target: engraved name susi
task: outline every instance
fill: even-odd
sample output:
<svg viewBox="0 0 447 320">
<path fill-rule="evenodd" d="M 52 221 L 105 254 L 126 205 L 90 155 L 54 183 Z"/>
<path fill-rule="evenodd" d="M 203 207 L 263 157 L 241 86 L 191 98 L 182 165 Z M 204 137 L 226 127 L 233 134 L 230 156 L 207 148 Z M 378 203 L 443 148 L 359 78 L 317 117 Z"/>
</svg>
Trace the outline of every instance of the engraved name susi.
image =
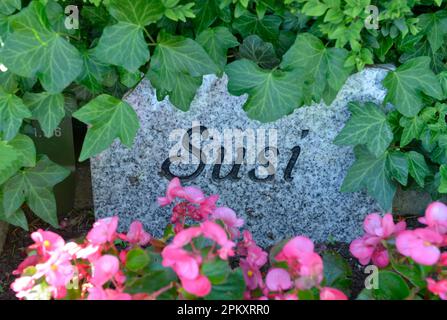
<svg viewBox="0 0 447 320">
<path fill-rule="evenodd" d="M 202 174 L 205 169 L 206 165 L 202 160 L 204 157 L 201 149 L 192 144 L 191 139 L 193 130 L 191 127 L 183 137 L 182 142 L 184 149 L 199 160 L 198 166 L 194 172 L 188 175 L 176 175 L 171 170 L 171 166 L 175 165 L 169 157 L 162 163 L 161 168 L 160 175 L 165 177 L 170 180 L 177 177 L 183 182 L 192 181 Z M 246 156 L 246 149 L 242 147 L 236 150 L 237 154 L 236 162 L 233 161 L 232 168 L 227 174 L 223 175 L 221 173 L 222 162 L 224 161 L 225 149 L 222 145 L 218 154 L 221 163 L 217 163 L 213 165 L 211 177 L 213 181 L 219 181 L 227 179 L 234 181 L 238 181 L 242 178 L 239 174 L 242 164 Z M 263 151 L 258 154 L 257 159 L 262 166 L 272 173 L 264 177 L 258 177 L 256 173 L 256 168 L 249 170 L 248 175 L 249 179 L 255 182 L 266 182 L 273 181 L 276 176 L 276 170 L 268 170 L 273 168 L 273 163 L 265 156 L 269 151 L 275 152 L 278 157 L 280 153 L 277 148 L 267 146 Z M 297 145 L 291 149 L 291 155 L 284 170 L 283 179 L 288 182 L 293 181 L 293 171 L 301 153 L 301 147 Z M 304 139 L 308 134 L 310 130 L 302 130 L 300 139 Z M 200 134 L 208 129 L 201 125 L 200 128 Z"/>
</svg>

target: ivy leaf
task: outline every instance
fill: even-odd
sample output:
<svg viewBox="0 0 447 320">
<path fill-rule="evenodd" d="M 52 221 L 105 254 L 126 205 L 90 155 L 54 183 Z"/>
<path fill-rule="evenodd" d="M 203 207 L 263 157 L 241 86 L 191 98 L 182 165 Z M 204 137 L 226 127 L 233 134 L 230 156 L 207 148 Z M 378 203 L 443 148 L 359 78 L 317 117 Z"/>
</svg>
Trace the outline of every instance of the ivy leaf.
<svg viewBox="0 0 447 320">
<path fill-rule="evenodd" d="M 89 125 L 89 128 L 83 146 L 80 157 L 81 162 L 103 151 L 109 147 L 116 138 L 120 138 L 121 142 L 126 146 L 131 147 L 139 126 L 138 118 L 132 107 L 127 103 L 108 95 L 103 94 L 91 101 L 79 110 L 73 113 L 73 117 Z"/>
<path fill-rule="evenodd" d="M 396 191 L 396 186 L 389 177 L 389 172 L 387 168 L 387 155 L 385 154 L 377 158 L 370 154 L 367 150 L 362 147 L 356 147 L 355 150 L 356 156 L 356 160 L 352 167 L 349 170 L 346 176 L 341 189 L 342 192 L 355 192 L 365 188 L 367 189 L 369 195 L 376 199 L 384 211 L 390 210 L 392 206 L 392 202 Z"/>
<path fill-rule="evenodd" d="M 420 26 L 423 31 L 426 35 L 431 47 L 433 52 L 436 52 L 442 45 L 444 41 L 444 37 L 447 33 L 447 13 L 444 11 L 438 11 L 433 13 L 423 14 L 418 17 Z"/>
<path fill-rule="evenodd" d="M 392 177 L 402 185 L 406 187 L 408 179 L 409 167 L 408 160 L 404 152 L 397 151 L 393 151 L 388 154 L 387 163 L 389 171 Z"/>
<path fill-rule="evenodd" d="M 414 151 L 409 151 L 411 152 L 406 153 L 408 159 L 410 175 L 414 178 L 418 185 L 423 188 L 425 183 L 424 181 L 426 176 L 430 174 L 430 170 L 427 165 L 425 161 L 425 159 L 423 155 L 419 153 Z"/>
<path fill-rule="evenodd" d="M 441 165 L 439 169 L 440 177 L 440 184 L 438 188 L 438 192 L 441 193 L 447 193 L 447 165 Z"/>
<path fill-rule="evenodd" d="M 21 155 L 14 147 L 8 144 L 4 141 L 0 141 L 0 185 L 8 179 L 20 169 L 20 159 Z"/>
<path fill-rule="evenodd" d="M 26 217 L 24 213 L 21 209 L 19 209 L 15 212 L 9 215 L 6 215 L 2 205 L 3 203 L 3 194 L 0 190 L 0 221 L 4 221 L 15 226 L 20 227 L 25 230 L 28 231 L 28 223 Z"/>
<path fill-rule="evenodd" d="M 403 147 L 409 144 L 412 140 L 416 139 L 420 139 L 419 138 L 425 126 L 425 124 L 422 118 L 418 116 L 411 118 L 402 117 L 399 122 L 401 127 L 403 127 L 403 130 L 400 142 L 400 146 Z"/>
<path fill-rule="evenodd" d="M 171 72 L 184 73 L 196 77 L 202 76 L 206 74 L 212 74 L 217 72 L 218 68 L 205 51 L 198 43 L 191 39 L 179 36 L 173 36 L 166 33 L 161 33 L 158 38 L 157 45 L 151 63 L 151 67 L 156 70 L 166 70 Z"/>
<path fill-rule="evenodd" d="M 143 27 L 158 21 L 163 15 L 165 8 L 161 0 L 110 0 L 109 2 L 108 9 L 109 13 L 118 21 L 136 25 Z"/>
<path fill-rule="evenodd" d="M 192 77 L 183 73 L 173 73 L 164 69 L 165 73 L 151 69 L 147 76 L 150 80 L 152 85 L 156 88 L 161 88 L 157 91 L 157 95 L 162 99 L 168 95 L 171 103 L 181 110 L 185 112 L 189 110 L 190 105 L 198 89 L 202 83 L 202 77 Z"/>
<path fill-rule="evenodd" d="M 177 36 L 173 36 L 166 33 L 160 33 L 158 39 L 158 43 L 153 55 L 151 63 L 151 68 L 147 75 L 153 85 L 157 90 L 157 95 L 160 100 L 168 95 L 172 103 L 177 107 L 184 111 L 188 110 L 195 93 L 202 81 L 202 76 L 206 74 L 218 73 L 219 69 L 202 47 L 195 41 L 189 38 Z"/>
<path fill-rule="evenodd" d="M 0 13 L 1 13 L 5 15 L 9 15 L 13 13 L 17 10 L 20 10 L 21 8 L 21 0 L 2 0 L 0 3 Z"/>
<path fill-rule="evenodd" d="M 42 130 L 47 138 L 52 137 L 55 130 L 65 115 L 64 102 L 64 96 L 61 94 L 51 94 L 46 92 L 40 93 L 31 93 L 27 92 L 24 96 L 24 103 L 28 106 L 32 113 L 32 117 L 38 121 Z"/>
<path fill-rule="evenodd" d="M 259 66 L 266 69 L 270 69 L 278 65 L 280 61 L 279 60 L 276 55 L 274 48 L 272 44 L 264 42 L 260 37 L 256 35 L 246 37 L 239 49 L 239 53 L 240 57 L 256 62 Z"/>
<path fill-rule="evenodd" d="M 103 83 L 107 74 L 112 70 L 108 65 L 97 60 L 94 55 L 94 50 L 89 50 L 81 53 L 83 62 L 83 67 L 81 72 L 76 80 L 79 83 L 85 86 L 94 94 L 100 94 L 103 90 Z"/>
<path fill-rule="evenodd" d="M 222 72 L 227 62 L 227 52 L 229 48 L 235 47 L 239 45 L 237 38 L 232 35 L 228 28 L 220 26 L 220 27 L 213 28 L 207 29 L 200 33 L 196 39 L 196 40 L 205 50 L 213 60 L 219 68 L 220 72 Z"/>
<path fill-rule="evenodd" d="M 19 130 L 22 123 L 23 119 L 31 117 L 31 113 L 28 109 L 23 103 L 22 99 L 11 93 L 6 93 L 0 86 L 0 132 L 3 132 L 3 139 L 10 140 L 16 136 Z"/>
<path fill-rule="evenodd" d="M 20 167 L 34 167 L 36 164 L 36 149 L 33 140 L 27 136 L 22 134 L 18 134 L 15 138 L 9 141 L 8 145 L 13 147 L 20 155 Z"/>
<path fill-rule="evenodd" d="M 349 109 L 352 115 L 348 122 L 333 142 L 338 145 L 350 145 L 365 144 L 370 152 L 375 156 L 378 157 L 383 154 L 393 140 L 393 134 L 390 126 L 387 121 L 386 115 L 382 112 L 378 106 L 373 103 L 369 103 L 362 104 L 353 102 L 349 104 Z"/>
<path fill-rule="evenodd" d="M 119 23 L 105 28 L 99 42 L 97 47 L 94 50 L 94 55 L 97 60 L 110 64 L 121 66 L 132 72 L 137 71 L 140 66 L 146 63 L 149 59 L 150 55 L 148 47 L 145 41 L 143 31 L 140 26 L 124 22 L 119 22 Z"/>
<path fill-rule="evenodd" d="M 206 29 L 218 18 L 220 10 L 218 1 L 214 0 L 199 0 L 195 2 L 195 6 L 196 10 L 194 10 L 195 18 L 193 22 L 197 33 L 199 33 Z"/>
<path fill-rule="evenodd" d="M 150 54 L 147 44 L 144 38 L 144 27 L 159 20 L 163 15 L 165 9 L 161 0 L 138 0 L 134 1 L 130 0 L 111 0 L 108 9 L 110 13 L 119 23 L 105 28 L 97 46 L 94 50 L 94 55 L 98 60 L 106 63 L 123 67 L 129 71 L 134 72 L 149 60 Z"/>
<path fill-rule="evenodd" d="M 438 99 L 442 99 L 442 89 L 436 76 L 430 68 L 430 57 L 419 57 L 407 61 L 394 71 L 390 72 L 383 81 L 383 86 L 389 90 L 385 98 L 385 102 L 390 102 L 404 115 L 408 117 L 412 117 L 416 116 L 423 106 L 423 98 L 421 92 Z"/>
<path fill-rule="evenodd" d="M 27 8 L 22 10 L 12 22 L 14 32 L 6 39 L 4 47 L 1 49 L 0 54 L 3 64 L 14 73 L 23 77 L 30 78 L 37 76 L 45 90 L 51 93 L 59 93 L 72 82 L 78 75 L 82 66 L 82 62 L 78 50 L 57 33 L 49 29 L 44 7 L 40 2 L 34 1 Z"/>
<path fill-rule="evenodd" d="M 234 20 L 232 27 L 236 30 L 245 38 L 253 34 L 259 35 L 264 41 L 271 42 L 278 40 L 279 34 L 279 28 L 283 20 L 279 16 L 273 15 L 266 15 L 260 20 L 257 15 L 247 12 L 238 18 Z"/>
<path fill-rule="evenodd" d="M 233 62 L 228 65 L 225 70 L 229 78 L 228 89 L 231 94 L 239 96 L 246 93 L 249 95 L 244 108 L 250 118 L 265 122 L 274 121 L 284 116 L 292 113 L 295 109 L 301 105 L 302 97 L 300 86 L 296 83 L 301 81 L 301 73 L 294 71 L 287 72 L 278 70 L 267 71 L 260 68 L 254 62 L 244 59 Z"/>
<path fill-rule="evenodd" d="M 25 201 L 32 211 L 41 219 L 55 227 L 58 227 L 56 207 L 56 201 L 52 189 L 56 184 L 61 182 L 70 174 L 69 170 L 57 165 L 44 156 L 42 157 L 34 168 L 25 169 L 11 178 L 4 184 L 3 189 L 4 198 L 3 201 L 3 206 L 6 216 L 9 216 L 16 212 Z"/>
<path fill-rule="evenodd" d="M 286 70 L 296 69 L 300 71 L 305 79 L 306 91 L 314 101 L 320 102 L 323 98 L 326 104 L 330 104 L 336 96 L 336 95 L 341 88 L 352 71 L 352 67 L 345 67 L 345 62 L 348 56 L 348 52 L 344 49 L 338 48 L 326 48 L 320 39 L 308 33 L 304 33 L 297 36 L 294 44 L 286 53 L 280 66 Z M 312 101 L 304 101 L 309 104 Z"/>
<path fill-rule="evenodd" d="M 0 221 L 4 221 L 9 224 L 19 227 L 27 231 L 29 231 L 28 224 L 25 214 L 21 209 L 18 210 L 14 213 L 9 216 L 6 216 L 0 205 Z"/>
</svg>

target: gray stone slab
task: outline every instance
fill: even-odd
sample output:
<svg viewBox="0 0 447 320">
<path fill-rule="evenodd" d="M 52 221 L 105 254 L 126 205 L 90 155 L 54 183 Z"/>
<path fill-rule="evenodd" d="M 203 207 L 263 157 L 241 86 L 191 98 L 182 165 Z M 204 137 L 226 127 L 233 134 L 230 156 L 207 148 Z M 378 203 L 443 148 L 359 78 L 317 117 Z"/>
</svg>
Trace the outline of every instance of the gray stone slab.
<svg viewBox="0 0 447 320">
<path fill-rule="evenodd" d="M 218 181 L 212 179 L 213 166 L 208 164 L 199 176 L 184 183 L 201 187 L 207 194 L 220 194 L 219 204 L 231 207 L 246 221 L 246 225 L 260 244 L 266 246 L 294 235 L 306 235 L 319 242 L 331 240 L 348 242 L 362 233 L 361 226 L 365 215 L 378 210 L 377 204 L 364 193 L 341 193 L 339 190 L 348 169 L 354 161 L 352 149 L 348 147 L 337 147 L 332 142 L 349 117 L 347 105 L 351 100 L 381 102 L 386 93 L 380 82 L 386 75 L 385 69 L 371 68 L 351 76 L 331 106 L 320 104 L 299 108 L 292 114 L 274 123 L 265 124 L 249 119 L 242 108 L 247 96 L 235 97 L 227 93 L 225 77 L 206 76 L 192 104 L 189 112 L 185 113 L 175 109 L 166 99 L 158 103 L 154 90 L 148 81 L 144 81 L 126 98 L 138 114 L 141 126 L 132 149 L 124 148 L 117 140 L 108 150 L 91 160 L 95 211 L 98 218 L 118 214 L 124 227 L 135 219 L 141 220 L 154 236 L 160 236 L 163 229 L 169 221 L 170 209 L 159 208 L 156 202 L 157 197 L 164 194 L 168 181 L 161 168 L 163 163 L 169 156 L 169 151 L 178 141 L 168 139 L 174 129 L 189 129 L 194 121 L 203 126 L 223 132 L 227 129 L 275 129 L 277 134 L 278 161 L 275 179 L 269 182 L 259 182 L 251 180 L 247 172 L 259 166 L 252 164 L 243 164 L 240 169 L 240 181 L 227 179 Z M 292 150 L 298 146 L 302 149 L 291 173 L 291 179 L 284 179 L 284 172 L 291 159 Z M 170 170 L 177 175 L 192 174 L 199 165 L 173 165 Z M 228 165 L 222 165 L 222 176 L 232 168 Z"/>
</svg>

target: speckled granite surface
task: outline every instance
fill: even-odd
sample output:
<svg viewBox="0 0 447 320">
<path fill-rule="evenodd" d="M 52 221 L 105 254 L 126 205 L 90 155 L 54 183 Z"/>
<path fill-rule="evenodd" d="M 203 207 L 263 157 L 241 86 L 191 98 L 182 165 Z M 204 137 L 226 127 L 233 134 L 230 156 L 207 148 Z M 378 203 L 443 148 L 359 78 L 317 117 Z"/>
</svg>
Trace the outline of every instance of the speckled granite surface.
<svg viewBox="0 0 447 320">
<path fill-rule="evenodd" d="M 272 182 L 255 182 L 248 178 L 247 172 L 255 166 L 242 165 L 240 173 L 241 179 L 237 181 L 226 180 L 216 181 L 211 180 L 212 166 L 208 165 L 199 177 L 184 184 L 201 186 L 208 194 L 218 193 L 221 197 L 218 204 L 230 206 L 246 221 L 246 225 L 253 233 L 255 238 L 261 245 L 266 246 L 294 235 L 306 235 L 319 242 L 334 240 L 347 242 L 359 235 L 364 216 L 378 208 L 375 202 L 363 193 L 340 194 L 339 190 L 347 170 L 354 160 L 351 148 L 341 148 L 332 144 L 333 139 L 342 128 L 349 116 L 347 105 L 349 101 L 358 100 L 380 102 L 386 94 L 380 82 L 387 75 L 385 70 L 377 68 L 365 70 L 350 77 L 336 99 L 331 106 L 320 104 L 298 109 L 291 115 L 271 124 L 264 124 L 248 119 L 242 108 L 246 96 L 236 97 L 229 94 L 226 89 L 226 78 L 219 79 L 213 76 L 206 76 L 188 114 L 173 108 L 168 101 L 157 102 L 154 91 L 148 81 L 144 81 L 127 99 L 139 115 L 141 127 L 132 149 L 126 149 L 116 141 L 112 147 L 91 161 L 96 217 L 119 215 L 121 219 L 120 226 L 125 227 L 134 219 L 140 219 L 154 236 L 160 236 L 170 217 L 170 209 L 157 207 L 156 198 L 164 193 L 168 180 L 161 175 L 161 166 L 175 142 L 169 142 L 168 138 L 171 131 L 178 128 L 189 129 L 193 121 L 198 121 L 206 127 L 221 130 L 228 128 L 238 128 L 243 130 L 247 128 L 276 128 L 278 133 L 279 162 L 277 175 Z M 291 148 L 301 146 L 301 153 L 292 172 L 293 181 L 285 181 L 283 177 L 285 168 L 291 155 Z M 198 165 L 192 165 L 187 169 L 183 166 L 173 170 L 177 174 L 194 172 Z M 303 138 L 302 130 L 308 130 L 307 136 Z"/>
</svg>

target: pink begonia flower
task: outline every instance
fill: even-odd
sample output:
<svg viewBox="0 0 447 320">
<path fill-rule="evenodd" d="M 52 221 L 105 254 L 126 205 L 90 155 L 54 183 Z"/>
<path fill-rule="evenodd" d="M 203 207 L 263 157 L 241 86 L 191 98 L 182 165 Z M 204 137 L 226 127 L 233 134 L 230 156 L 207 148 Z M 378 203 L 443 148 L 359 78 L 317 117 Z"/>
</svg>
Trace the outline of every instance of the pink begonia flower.
<svg viewBox="0 0 447 320">
<path fill-rule="evenodd" d="M 216 202 L 218 201 L 219 197 L 218 195 L 212 195 L 208 197 L 204 200 L 204 201 L 200 203 L 200 207 L 199 210 L 203 219 L 206 219 L 216 208 Z"/>
<path fill-rule="evenodd" d="M 267 288 L 271 291 L 284 291 L 290 289 L 292 285 L 292 282 L 289 274 L 285 269 L 279 268 L 272 268 L 268 273 L 266 277 L 266 284 Z"/>
<path fill-rule="evenodd" d="M 439 262 L 440 265 L 446 267 L 447 267 L 447 252 L 443 252 L 440 257 Z"/>
<path fill-rule="evenodd" d="M 237 216 L 235 212 L 231 209 L 226 207 L 220 207 L 215 209 L 212 215 L 213 220 L 219 220 L 223 221 L 233 239 L 238 238 L 240 234 L 239 229 L 239 228 L 243 226 L 244 222 L 244 220 L 240 218 L 237 218 Z"/>
<path fill-rule="evenodd" d="M 190 227 L 179 232 L 174 238 L 172 242 L 172 245 L 179 248 L 184 246 L 192 241 L 192 239 L 197 237 L 201 235 L 202 231 L 200 227 Z"/>
<path fill-rule="evenodd" d="M 94 285 L 99 287 L 103 285 L 114 277 L 119 270 L 119 261 L 117 257 L 110 255 L 104 255 L 97 260 L 93 262 L 92 270 L 93 268 L 92 276 L 90 282 Z"/>
<path fill-rule="evenodd" d="M 201 189 L 198 188 L 193 186 L 188 186 L 183 188 L 183 192 L 178 196 L 190 202 L 195 204 L 199 204 L 203 202 L 206 198 L 204 194 Z"/>
<path fill-rule="evenodd" d="M 405 256 L 410 257 L 416 262 L 423 265 L 433 265 L 437 263 L 440 258 L 441 253 L 439 247 L 443 242 L 443 237 L 435 231 L 427 228 L 423 229 L 408 230 L 401 233 L 397 236 L 396 243 L 396 247 L 401 254 Z"/>
<path fill-rule="evenodd" d="M 125 276 L 124 272 L 122 272 L 121 270 L 117 272 L 114 277 L 115 281 L 119 284 L 122 285 L 124 284 L 126 280 L 126 276 Z"/>
<path fill-rule="evenodd" d="M 235 243 L 228 239 L 227 235 L 224 229 L 219 225 L 211 221 L 206 221 L 200 225 L 201 229 L 204 236 L 218 243 L 222 247 L 218 251 L 220 258 L 224 260 L 228 259 L 228 256 L 234 256 L 234 249 Z"/>
<path fill-rule="evenodd" d="M 383 218 L 377 213 L 373 213 L 368 215 L 365 219 L 363 224 L 366 234 L 384 239 L 388 238 L 392 235 L 404 230 L 405 230 L 406 226 L 406 222 L 400 222 L 395 224 L 393 220 L 393 216 L 390 214 L 385 214 Z"/>
<path fill-rule="evenodd" d="M 299 264 L 297 270 L 300 277 L 296 279 L 295 284 L 299 289 L 303 290 L 307 290 L 311 288 L 320 284 L 323 279 L 323 261 L 321 257 L 317 253 L 313 252 L 304 252 L 298 259 Z"/>
<path fill-rule="evenodd" d="M 168 185 L 165 197 L 159 197 L 157 200 L 160 206 L 164 206 L 168 205 L 173 202 L 176 198 L 180 198 L 188 201 L 195 204 L 199 204 L 206 199 L 203 193 L 199 188 L 191 186 L 185 187 L 181 187 L 181 183 L 179 178 L 175 177 L 170 182 Z"/>
<path fill-rule="evenodd" d="M 279 254 L 277 255 L 276 259 L 280 261 L 286 261 L 290 259 L 295 259 L 301 257 L 302 254 L 306 252 L 311 253 L 314 249 L 314 245 L 312 241 L 306 237 L 302 236 L 297 236 L 286 243 Z"/>
<path fill-rule="evenodd" d="M 33 256 L 28 256 L 24 261 L 20 263 L 16 270 L 15 270 L 11 273 L 14 275 L 21 275 L 26 268 L 37 264 L 39 260 L 39 256 L 37 255 L 31 255 Z"/>
<path fill-rule="evenodd" d="M 35 279 L 31 276 L 24 276 L 16 279 L 11 285 L 11 289 L 21 296 L 22 297 L 26 295 L 25 293 L 33 287 L 35 283 Z"/>
<path fill-rule="evenodd" d="M 86 238 L 94 245 L 100 245 L 104 244 L 108 242 L 113 242 L 116 238 L 116 231 L 118 224 L 118 217 L 110 217 L 99 220 L 95 222 L 92 229 L 88 234 Z"/>
<path fill-rule="evenodd" d="M 296 294 L 292 294 L 288 293 L 289 294 L 276 294 L 274 297 L 275 300 L 289 300 L 294 301 L 298 300 L 298 298 Z"/>
<path fill-rule="evenodd" d="M 200 257 L 197 257 L 183 249 L 174 247 L 170 245 L 164 248 L 161 254 L 163 259 L 161 264 L 165 267 L 171 267 L 181 278 L 190 279 L 196 279 L 199 275 L 199 266 L 201 262 Z"/>
<path fill-rule="evenodd" d="M 44 276 L 48 284 L 55 287 L 59 287 L 66 286 L 70 281 L 73 277 L 74 273 L 74 268 L 71 263 L 71 256 L 65 252 L 61 251 L 52 254 L 48 260 L 44 263 L 36 265 L 36 272 L 33 278 L 38 279 Z"/>
<path fill-rule="evenodd" d="M 121 292 L 117 290 L 109 289 L 104 289 L 101 287 L 93 287 L 88 289 L 89 294 L 87 298 L 87 300 L 132 300 L 132 296 L 126 293 Z"/>
<path fill-rule="evenodd" d="M 381 243 L 382 239 L 375 236 L 366 235 L 351 242 L 350 247 L 350 251 L 353 256 L 357 258 L 362 265 L 367 265 L 372 260 L 373 264 L 381 268 L 386 267 L 389 263 L 388 253 L 385 247 Z"/>
<path fill-rule="evenodd" d="M 248 261 L 257 267 L 260 268 L 267 263 L 268 257 L 268 256 L 267 252 L 263 251 L 259 246 L 255 245 L 248 248 L 247 249 L 247 253 L 246 257 L 247 261 Z"/>
<path fill-rule="evenodd" d="M 50 290 L 51 294 L 54 299 L 62 299 L 66 297 L 67 293 L 67 288 L 64 286 L 60 286 L 62 287 L 51 287 Z"/>
<path fill-rule="evenodd" d="M 63 251 L 67 252 L 71 256 L 77 259 L 87 259 L 91 261 L 95 260 L 100 257 L 100 246 L 96 245 L 89 244 L 85 246 L 86 245 L 80 245 L 74 242 L 69 242 L 64 246 Z"/>
<path fill-rule="evenodd" d="M 417 219 L 422 223 L 433 229 L 439 233 L 443 234 L 447 233 L 447 206 L 440 202 L 432 202 L 427 208 L 425 212 L 425 216 Z"/>
<path fill-rule="evenodd" d="M 176 198 L 178 193 L 181 192 L 182 188 L 180 181 L 180 179 L 176 177 L 177 178 L 172 179 L 168 185 L 167 187 L 166 196 L 164 197 L 160 197 L 157 199 L 160 206 L 165 206 L 170 204 Z"/>
<path fill-rule="evenodd" d="M 339 290 L 333 288 L 327 287 L 323 287 L 320 291 L 320 300 L 348 300 L 348 298 L 344 293 Z"/>
<path fill-rule="evenodd" d="M 40 228 L 39 230 L 31 234 L 31 238 L 34 240 L 35 244 L 30 247 L 34 249 L 37 249 L 38 253 L 45 256 L 47 255 L 47 253 L 55 252 L 62 249 L 64 247 L 65 243 L 64 239 L 56 233 L 49 231 L 44 231 Z"/>
<path fill-rule="evenodd" d="M 428 286 L 428 290 L 432 293 L 439 296 L 442 300 L 447 300 L 447 280 L 445 279 L 438 282 L 430 278 L 426 279 Z"/>
<path fill-rule="evenodd" d="M 101 246 L 88 244 L 88 245 L 82 248 L 78 251 L 76 252 L 75 257 L 78 259 L 86 259 L 90 261 L 91 261 L 97 260 L 101 256 L 100 247 Z"/>
<path fill-rule="evenodd" d="M 199 297 L 203 297 L 207 295 L 211 292 L 212 287 L 210 282 L 208 278 L 206 276 L 200 275 L 194 279 L 190 279 L 182 277 L 180 278 L 182 286 L 187 292 L 195 295 Z"/>
<path fill-rule="evenodd" d="M 250 290 L 254 290 L 259 287 L 262 288 L 263 286 L 263 279 L 262 274 L 258 267 L 252 264 L 247 260 L 245 259 L 241 259 L 239 263 L 241 268 L 243 272 L 244 279 L 248 289 Z"/>
<path fill-rule="evenodd" d="M 133 221 L 129 227 L 129 231 L 126 236 L 127 241 L 133 244 L 137 244 L 141 246 L 145 246 L 146 245 L 150 242 L 151 238 L 151 236 L 146 232 L 144 230 L 142 223 L 138 221 Z"/>
<path fill-rule="evenodd" d="M 393 218 L 391 214 L 385 214 L 383 218 L 378 213 L 374 213 L 369 215 L 365 218 L 363 226 L 365 233 L 365 235 L 351 242 L 350 247 L 350 251 L 353 256 L 357 258 L 362 265 L 366 265 L 372 260 L 373 263 L 379 267 L 386 267 L 389 263 L 388 253 L 385 247 L 383 246 L 382 241 L 399 234 L 405 230 L 406 226 L 405 222 L 394 223 Z"/>
</svg>

